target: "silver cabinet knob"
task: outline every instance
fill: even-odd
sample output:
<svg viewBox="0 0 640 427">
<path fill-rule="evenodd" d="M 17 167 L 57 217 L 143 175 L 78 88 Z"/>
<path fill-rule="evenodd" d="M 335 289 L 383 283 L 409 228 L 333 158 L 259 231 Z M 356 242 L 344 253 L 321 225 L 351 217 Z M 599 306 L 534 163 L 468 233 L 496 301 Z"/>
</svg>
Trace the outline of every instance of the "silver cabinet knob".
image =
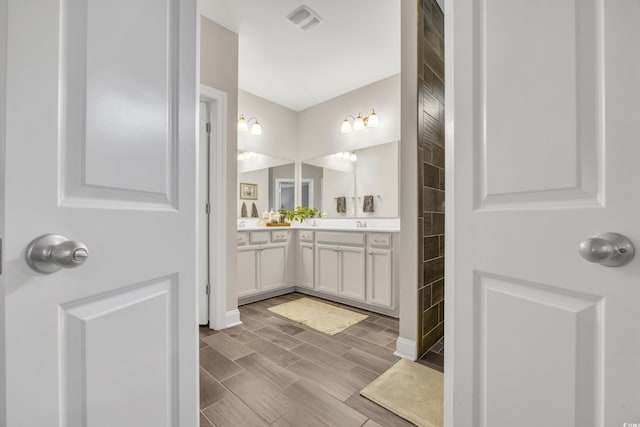
<svg viewBox="0 0 640 427">
<path fill-rule="evenodd" d="M 611 267 L 617 267 L 626 264 L 632 260 L 634 256 L 635 250 L 634 246 L 628 238 L 620 234 L 608 232 L 609 233 L 603 233 L 588 239 L 580 243 L 579 252 L 584 259 L 590 262 L 598 263 L 604 266 Z"/>
<path fill-rule="evenodd" d="M 87 246 L 83 243 L 78 241 L 72 241 L 63 236 L 52 234 L 48 234 L 39 237 L 31 242 L 26 249 L 26 262 L 35 272 L 46 274 L 50 274 L 58 271 L 63 268 L 74 268 L 83 264 L 88 258 L 89 254 Z"/>
</svg>

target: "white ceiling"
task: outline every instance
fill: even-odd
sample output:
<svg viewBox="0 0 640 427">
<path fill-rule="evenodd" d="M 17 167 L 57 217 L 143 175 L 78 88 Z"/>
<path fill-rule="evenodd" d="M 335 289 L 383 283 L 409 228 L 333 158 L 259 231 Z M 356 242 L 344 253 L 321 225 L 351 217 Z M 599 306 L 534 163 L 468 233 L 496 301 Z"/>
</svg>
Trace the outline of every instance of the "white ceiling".
<svg viewBox="0 0 640 427">
<path fill-rule="evenodd" d="M 200 10 L 203 15 L 239 34 L 239 87 L 246 91 L 298 111 L 400 72 L 400 0 L 199 0 Z M 324 19 L 321 24 L 308 32 L 302 32 L 287 21 L 285 16 L 304 3 Z"/>
</svg>

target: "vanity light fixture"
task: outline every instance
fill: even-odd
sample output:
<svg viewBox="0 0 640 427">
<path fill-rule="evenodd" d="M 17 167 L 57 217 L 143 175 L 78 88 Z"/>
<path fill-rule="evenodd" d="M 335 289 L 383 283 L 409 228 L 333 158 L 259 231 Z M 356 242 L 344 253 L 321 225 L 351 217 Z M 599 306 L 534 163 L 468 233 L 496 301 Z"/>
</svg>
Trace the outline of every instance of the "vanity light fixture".
<svg viewBox="0 0 640 427">
<path fill-rule="evenodd" d="M 357 161 L 357 155 L 354 153 L 356 152 L 339 152 L 335 154 L 336 156 L 337 157 L 346 160 L 354 162 Z"/>
<path fill-rule="evenodd" d="M 350 133 L 352 129 L 357 131 L 362 130 L 366 127 L 373 128 L 378 127 L 379 123 L 379 118 L 372 107 L 371 112 L 368 116 L 364 117 L 360 112 L 356 118 L 351 115 L 346 116 L 342 123 L 341 130 L 342 133 Z M 352 125 L 349 119 L 353 120 L 353 127 Z"/>
<path fill-rule="evenodd" d="M 237 160 L 240 161 L 246 160 L 248 159 L 257 157 L 257 153 L 248 151 L 239 151 L 238 153 Z"/>
<path fill-rule="evenodd" d="M 237 123 L 237 128 L 239 132 L 245 132 L 249 130 L 249 125 L 253 120 L 254 122 L 251 128 L 251 134 L 257 136 L 262 135 L 262 129 L 259 121 L 256 117 L 252 117 L 246 120 L 243 114 L 241 114 Z"/>
</svg>

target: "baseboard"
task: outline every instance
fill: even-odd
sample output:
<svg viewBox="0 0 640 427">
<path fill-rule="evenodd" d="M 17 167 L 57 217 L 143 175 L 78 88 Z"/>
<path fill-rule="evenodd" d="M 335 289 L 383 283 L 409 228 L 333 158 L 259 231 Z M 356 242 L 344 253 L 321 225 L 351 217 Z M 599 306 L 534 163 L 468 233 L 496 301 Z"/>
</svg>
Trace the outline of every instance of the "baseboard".
<svg viewBox="0 0 640 427">
<path fill-rule="evenodd" d="M 416 345 L 416 341 L 406 339 L 399 336 L 396 343 L 396 350 L 393 355 L 403 358 L 408 359 L 412 361 L 417 361 L 416 354 L 417 347 Z"/>
<path fill-rule="evenodd" d="M 241 320 L 240 319 L 240 313 L 238 309 L 236 309 L 226 312 L 225 319 L 225 327 L 228 328 L 242 324 Z"/>
</svg>

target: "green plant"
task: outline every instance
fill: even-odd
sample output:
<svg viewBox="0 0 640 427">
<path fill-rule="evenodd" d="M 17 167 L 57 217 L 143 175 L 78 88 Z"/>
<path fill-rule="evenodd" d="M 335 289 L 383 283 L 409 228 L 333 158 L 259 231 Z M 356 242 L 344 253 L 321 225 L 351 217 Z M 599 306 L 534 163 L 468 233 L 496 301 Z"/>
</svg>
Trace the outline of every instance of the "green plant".
<svg viewBox="0 0 640 427">
<path fill-rule="evenodd" d="M 319 210 L 316 208 L 301 207 L 299 206 L 294 209 L 282 210 L 280 212 L 285 215 L 286 219 L 290 222 L 297 221 L 301 223 L 305 220 L 311 218 L 321 218 L 322 216 Z"/>
</svg>

